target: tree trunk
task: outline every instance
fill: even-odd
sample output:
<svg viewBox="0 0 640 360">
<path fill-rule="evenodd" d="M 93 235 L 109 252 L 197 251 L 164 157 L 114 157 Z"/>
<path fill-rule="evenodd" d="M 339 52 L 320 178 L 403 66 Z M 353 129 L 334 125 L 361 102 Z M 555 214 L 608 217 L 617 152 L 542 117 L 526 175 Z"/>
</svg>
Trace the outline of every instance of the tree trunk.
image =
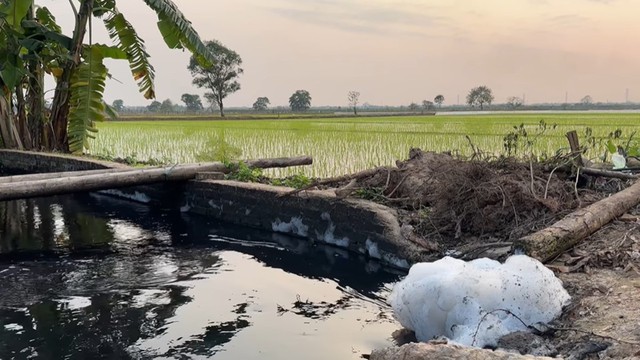
<svg viewBox="0 0 640 360">
<path fill-rule="evenodd" d="M 16 116 L 18 132 L 24 148 L 30 150 L 32 147 L 31 141 L 31 137 L 28 126 L 27 121 L 27 107 L 26 102 L 24 96 L 22 82 L 20 82 L 16 87 L 15 91 L 16 101 L 15 106 L 17 110 Z"/>
<path fill-rule="evenodd" d="M 194 179 L 199 172 L 229 172 L 229 167 L 222 163 L 211 163 L 202 165 L 187 165 L 171 167 L 135 170 L 120 172 L 94 174 L 90 175 L 62 177 L 53 179 L 26 181 L 0 184 L 0 201 L 78 192 L 99 190 L 172 181 L 182 181 Z M 313 160 L 309 157 L 297 157 L 293 158 L 286 158 L 264 159 L 246 161 L 247 166 L 257 168 L 267 168 L 309 165 Z"/>
<path fill-rule="evenodd" d="M 70 83 L 72 75 L 81 61 L 84 37 L 86 32 L 87 24 L 93 10 L 94 0 L 82 0 L 78 14 L 73 34 L 71 59 L 67 61 L 63 69 L 63 74 L 57 84 L 52 107 L 51 120 L 53 127 L 53 132 L 54 138 L 52 144 L 53 149 L 68 152 L 68 143 L 67 132 L 70 95 Z"/>
<path fill-rule="evenodd" d="M 13 113 L 11 108 L 11 104 L 8 97 L 0 94 L 0 137 L 5 148 L 10 148 L 22 150 L 23 146 L 13 118 Z"/>
<path fill-rule="evenodd" d="M 29 110 L 27 121 L 29 131 L 31 138 L 31 149 L 36 150 L 40 150 L 42 147 L 42 143 L 43 131 L 45 124 L 44 112 L 45 108 L 44 103 L 44 92 L 42 86 L 44 82 L 44 72 L 40 63 L 35 61 L 29 66 L 32 77 L 29 80 L 27 96 L 27 103 Z"/>
<path fill-rule="evenodd" d="M 0 140 L 2 140 L 2 145 L 6 148 L 13 148 L 14 143 L 13 139 L 11 135 L 10 127 L 12 123 L 12 119 L 10 109 L 6 101 L 6 97 L 0 94 Z"/>
<path fill-rule="evenodd" d="M 218 104 L 221 116 L 221 117 L 225 117 L 224 111 L 224 107 L 223 102 L 221 98 L 218 99 Z"/>
<path fill-rule="evenodd" d="M 28 62 L 28 67 L 30 75 L 28 82 L 26 100 L 29 111 L 27 119 L 28 127 L 31 139 L 31 149 L 36 150 L 40 150 L 42 146 L 43 129 L 45 125 L 44 116 L 44 92 L 43 88 L 44 84 L 44 72 L 42 62 L 35 59 Z M 30 20 L 35 19 L 34 7 L 32 6 L 28 15 Z"/>
<path fill-rule="evenodd" d="M 609 197 L 576 211 L 549 227 L 524 237 L 514 243 L 514 248 L 523 250 L 527 254 L 544 262 L 551 260 L 577 244 L 585 238 L 595 232 L 614 219 L 622 215 L 640 203 L 640 180 L 630 187 Z"/>
</svg>

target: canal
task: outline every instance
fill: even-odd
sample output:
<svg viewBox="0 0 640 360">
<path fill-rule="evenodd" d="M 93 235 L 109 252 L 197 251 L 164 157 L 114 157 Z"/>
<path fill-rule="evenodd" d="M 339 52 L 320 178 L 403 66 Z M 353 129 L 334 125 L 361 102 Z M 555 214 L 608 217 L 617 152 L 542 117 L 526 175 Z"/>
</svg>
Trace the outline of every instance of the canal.
<svg viewBox="0 0 640 360">
<path fill-rule="evenodd" d="M 399 328 L 384 300 L 402 274 L 343 250 L 282 235 L 231 226 L 171 209 L 147 206 L 92 193 L 4 202 L 0 202 L 0 358 L 84 359 L 88 358 L 159 359 L 358 359 L 373 349 L 392 344 L 391 332 Z"/>
</svg>

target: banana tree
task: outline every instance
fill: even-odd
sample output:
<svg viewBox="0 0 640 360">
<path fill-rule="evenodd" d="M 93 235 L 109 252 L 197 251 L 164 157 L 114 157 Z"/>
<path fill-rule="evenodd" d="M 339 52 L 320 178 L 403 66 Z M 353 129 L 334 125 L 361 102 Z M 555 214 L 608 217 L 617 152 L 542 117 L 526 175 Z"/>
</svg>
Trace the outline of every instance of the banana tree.
<svg viewBox="0 0 640 360">
<path fill-rule="evenodd" d="M 113 111 L 103 100 L 105 82 L 109 74 L 103 60 L 107 58 L 128 60 L 133 77 L 145 98 L 155 98 L 154 73 L 144 42 L 131 24 L 118 9 L 116 0 L 74 0 L 68 1 L 75 16 L 74 30 L 69 36 L 65 35 L 48 9 L 38 5 L 36 0 L 0 0 L 0 145 L 11 148 L 42 149 L 78 153 L 84 152 L 97 131 L 95 123 L 101 121 Z M 204 44 L 190 23 L 171 0 L 141 0 L 158 15 L 157 26 L 169 48 L 181 48 L 189 50 L 203 65 L 214 64 L 214 56 Z M 86 34 L 90 32 L 95 18 L 103 22 L 113 43 L 109 45 L 89 43 L 85 42 Z M 45 73 L 56 79 L 55 91 L 50 109 L 46 108 L 43 87 Z"/>
</svg>

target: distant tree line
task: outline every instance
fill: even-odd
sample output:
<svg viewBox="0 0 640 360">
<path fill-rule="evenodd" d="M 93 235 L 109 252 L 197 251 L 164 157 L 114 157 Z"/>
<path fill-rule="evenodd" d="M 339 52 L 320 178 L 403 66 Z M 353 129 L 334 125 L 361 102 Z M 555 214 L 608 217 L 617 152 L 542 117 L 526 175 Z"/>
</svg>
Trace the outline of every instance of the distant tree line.
<svg viewBox="0 0 640 360">
<path fill-rule="evenodd" d="M 221 116 L 225 116 L 223 100 L 232 93 L 240 89 L 240 85 L 237 80 L 238 76 L 243 73 L 240 56 L 236 53 L 223 47 L 219 42 L 211 41 L 205 43 L 212 51 L 217 50 L 221 60 L 216 67 L 204 68 L 192 59 L 190 66 L 196 86 L 203 87 L 210 90 L 203 95 L 209 107 L 205 107 L 199 95 L 186 93 L 182 95 L 181 100 L 185 105 L 176 105 L 169 99 L 162 101 L 154 101 L 146 107 L 147 112 L 158 113 L 172 113 L 183 112 L 196 113 L 220 111 Z M 525 105 L 523 97 L 509 96 L 503 104 L 494 104 L 495 99 L 492 89 L 485 85 L 472 88 L 466 96 L 465 105 L 447 105 L 446 110 L 453 111 L 473 109 L 486 110 L 489 105 L 494 110 L 544 110 L 623 109 L 639 107 L 630 103 L 622 104 L 596 103 L 590 95 L 585 95 L 578 103 Z M 428 113 L 442 108 L 445 101 L 444 95 L 438 94 L 431 100 L 424 100 L 420 103 L 413 102 L 406 106 L 372 106 L 366 103 L 361 104 L 359 91 L 352 90 L 347 93 L 347 101 L 349 109 L 354 116 L 358 116 L 358 109 L 363 108 L 368 112 L 399 112 Z M 270 108 L 271 104 L 270 99 L 265 96 L 258 97 L 250 108 L 235 108 L 233 112 L 258 112 L 279 114 L 287 112 L 298 113 L 308 112 L 311 108 L 312 97 L 309 91 L 301 89 L 294 92 L 289 98 L 289 108 L 278 107 Z M 321 108 L 314 108 L 316 112 L 344 112 L 341 106 L 330 106 Z M 122 100 L 115 100 L 111 106 L 117 111 L 127 111 Z"/>
</svg>

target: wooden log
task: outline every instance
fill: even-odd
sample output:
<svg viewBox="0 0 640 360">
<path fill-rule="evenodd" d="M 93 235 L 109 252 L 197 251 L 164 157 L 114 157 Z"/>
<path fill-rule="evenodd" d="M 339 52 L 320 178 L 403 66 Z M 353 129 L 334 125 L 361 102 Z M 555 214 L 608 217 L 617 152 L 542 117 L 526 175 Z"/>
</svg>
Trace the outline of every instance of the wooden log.
<svg viewBox="0 0 640 360">
<path fill-rule="evenodd" d="M 33 197 L 55 195 L 85 191 L 90 191 L 148 184 L 160 182 L 183 181 L 195 178 L 198 172 L 229 172 L 229 167 L 221 163 L 210 163 L 201 165 L 187 165 L 159 168 L 139 169 L 133 169 L 129 171 L 93 174 L 81 176 L 72 176 L 56 178 L 0 184 L 0 201 Z M 312 163 L 312 159 L 308 157 L 297 157 L 293 158 L 284 158 L 249 160 L 245 162 L 249 167 L 267 168 L 305 165 Z"/>
<path fill-rule="evenodd" d="M 143 168 L 124 167 L 119 168 L 101 169 L 92 170 L 72 171 L 50 173 L 28 174 L 22 175 L 6 176 L 0 177 L 0 184 L 9 183 L 13 183 L 27 181 L 63 178 L 77 176 L 133 171 L 142 169 Z M 312 157 L 301 156 L 300 157 L 280 158 L 250 160 L 244 161 L 249 167 L 260 168 L 269 168 L 288 167 L 306 165 L 312 164 Z M 209 164 L 218 164 L 215 171 L 227 173 L 232 170 L 218 162 Z M 183 164 L 181 165 L 176 165 L 177 167 L 194 166 L 199 164 Z M 143 169 L 158 169 L 163 167 L 146 167 Z"/>
<path fill-rule="evenodd" d="M 584 208 L 577 210 L 549 227 L 521 238 L 513 244 L 516 251 L 521 250 L 525 253 L 543 262 L 551 260 L 577 244 L 590 235 L 594 233 L 603 226 L 625 213 L 640 203 L 640 182 L 636 182 L 626 189 Z"/>
<path fill-rule="evenodd" d="M 264 159 L 248 160 L 243 162 L 249 167 L 252 168 L 281 168 L 297 166 L 312 165 L 313 161 L 311 157 L 307 156 L 300 156 L 298 157 L 272 158 Z M 224 165 L 219 171 L 225 172 L 229 172 L 228 168 Z"/>
<path fill-rule="evenodd" d="M 116 172 L 120 172 L 131 171 L 135 168 L 127 167 L 123 168 L 98 169 L 94 170 L 70 171 L 63 172 L 30 174 L 9 176 L 4 176 L 0 177 L 0 184 L 21 182 L 28 181 L 41 180 L 76 176 L 80 176 L 96 174 L 103 174 Z"/>
<path fill-rule="evenodd" d="M 576 165 L 580 167 L 581 167 L 585 166 L 583 164 L 579 142 L 578 133 L 574 130 L 573 130 L 566 133 L 566 136 L 569 142 L 572 153 L 573 154 L 575 155 L 574 160 L 576 161 Z"/>
<path fill-rule="evenodd" d="M 225 174 L 222 172 L 200 172 L 196 174 L 196 180 L 221 180 L 225 178 Z"/>
</svg>

